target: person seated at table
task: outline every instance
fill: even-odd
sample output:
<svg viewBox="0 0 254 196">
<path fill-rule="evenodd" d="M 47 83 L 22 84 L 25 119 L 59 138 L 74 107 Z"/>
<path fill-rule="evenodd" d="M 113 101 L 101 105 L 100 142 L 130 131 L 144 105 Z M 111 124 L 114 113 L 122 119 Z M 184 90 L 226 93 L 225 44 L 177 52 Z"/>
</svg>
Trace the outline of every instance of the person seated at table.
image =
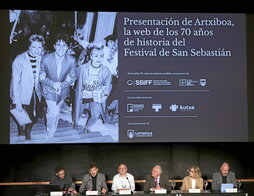
<svg viewBox="0 0 254 196">
<path fill-rule="evenodd" d="M 93 163 L 89 166 L 88 171 L 88 173 L 83 176 L 82 183 L 79 190 L 79 193 L 83 194 L 86 191 L 98 191 L 98 193 L 105 194 L 106 194 L 108 190 L 105 178 L 105 175 L 101 173 L 99 173 L 99 169 L 95 163 Z"/>
<path fill-rule="evenodd" d="M 151 173 L 151 174 L 146 177 L 146 180 L 145 184 L 144 189 L 145 192 L 149 191 L 153 191 L 161 189 L 167 189 L 167 191 L 170 191 L 171 187 L 170 188 L 168 176 L 164 173 L 163 172 L 162 167 L 160 165 L 156 165 L 152 168 Z"/>
<path fill-rule="evenodd" d="M 77 194 L 77 191 L 75 189 L 75 185 L 72 178 L 67 173 L 66 175 L 65 168 L 62 166 L 57 166 L 55 169 L 55 174 L 51 177 L 50 184 L 54 184 L 59 185 L 59 186 L 63 191 L 64 194 L 68 194 L 75 195 Z"/>
<path fill-rule="evenodd" d="M 114 176 L 113 179 L 112 188 L 110 189 L 116 193 L 117 193 L 121 190 L 131 190 L 132 193 L 135 189 L 135 185 L 134 176 L 129 173 L 127 173 L 128 169 L 126 165 L 122 163 L 118 167 L 118 171 L 119 173 Z"/>
<path fill-rule="evenodd" d="M 189 191 L 189 189 L 198 189 L 203 190 L 203 178 L 201 176 L 201 172 L 199 167 L 194 165 L 187 170 L 188 176 L 184 177 L 183 182 L 181 188 L 181 190 L 185 191 Z"/>
<path fill-rule="evenodd" d="M 221 190 L 221 184 L 224 183 L 233 183 L 235 188 L 236 186 L 236 182 L 235 173 L 231 171 L 230 170 L 229 164 L 227 162 L 223 162 L 220 167 L 220 171 L 216 172 L 212 174 L 213 181 L 212 182 L 212 189 L 215 190 Z"/>
</svg>

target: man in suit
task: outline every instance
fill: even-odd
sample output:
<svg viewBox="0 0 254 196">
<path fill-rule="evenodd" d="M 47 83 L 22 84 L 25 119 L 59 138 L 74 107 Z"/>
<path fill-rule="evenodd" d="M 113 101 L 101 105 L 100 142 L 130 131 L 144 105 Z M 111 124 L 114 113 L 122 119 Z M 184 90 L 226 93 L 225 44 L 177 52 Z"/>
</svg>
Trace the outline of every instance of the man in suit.
<svg viewBox="0 0 254 196">
<path fill-rule="evenodd" d="M 79 190 L 79 193 L 83 194 L 86 191 L 99 191 L 97 192 L 103 194 L 107 193 L 108 189 L 105 179 L 105 175 L 101 173 L 99 173 L 99 169 L 96 164 L 94 164 L 94 163 L 90 165 L 88 169 L 88 174 L 86 174 L 83 176 L 82 183 Z"/>
<path fill-rule="evenodd" d="M 223 162 L 220 167 L 220 171 L 213 173 L 212 177 L 213 177 L 212 185 L 212 189 L 215 190 L 221 190 L 221 184 L 224 183 L 233 183 L 236 188 L 236 182 L 235 173 L 229 170 L 229 164 L 227 162 Z"/>
<path fill-rule="evenodd" d="M 156 165 L 152 168 L 151 173 L 151 174 L 146 177 L 146 183 L 145 181 L 144 191 L 154 191 L 160 189 L 167 189 L 167 191 L 170 191 L 171 188 L 170 188 L 168 176 L 167 175 L 163 173 L 162 167 L 160 165 Z"/>
<path fill-rule="evenodd" d="M 47 122 L 47 138 L 53 138 L 57 128 L 59 112 L 65 100 L 69 94 L 69 88 L 74 81 L 76 80 L 77 76 L 76 62 L 75 58 L 66 53 L 69 47 L 69 36 L 66 34 L 58 34 L 56 37 L 54 46 L 55 52 L 50 53 L 46 55 L 42 58 L 41 66 L 40 79 L 42 86 L 42 94 L 46 101 L 47 105 L 47 112 L 46 116 Z"/>
</svg>

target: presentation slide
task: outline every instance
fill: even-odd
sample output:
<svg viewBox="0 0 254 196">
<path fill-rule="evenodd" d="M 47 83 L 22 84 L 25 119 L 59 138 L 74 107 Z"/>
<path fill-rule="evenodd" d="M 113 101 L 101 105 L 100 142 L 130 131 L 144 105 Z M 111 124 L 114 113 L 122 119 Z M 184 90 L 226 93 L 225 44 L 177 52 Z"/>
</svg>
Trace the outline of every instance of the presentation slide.
<svg viewBox="0 0 254 196">
<path fill-rule="evenodd" d="M 161 142 L 176 141 L 182 142 L 191 141 L 247 141 L 248 137 L 247 125 L 246 80 L 246 63 L 245 16 L 241 14 L 206 14 L 150 13 L 118 13 L 119 61 L 119 77 L 121 89 L 119 89 L 120 114 L 119 140 L 123 142 L 152 141 Z"/>
<path fill-rule="evenodd" d="M 10 144 L 93 143 L 191 142 L 248 142 L 247 90 L 246 35 L 246 15 L 235 13 L 174 13 L 132 12 L 96 12 L 74 11 L 26 10 L 8 10 L 9 19 L 8 24 L 8 40 L 9 54 L 7 58 L 9 62 L 9 84 L 10 106 L 8 136 Z"/>
</svg>

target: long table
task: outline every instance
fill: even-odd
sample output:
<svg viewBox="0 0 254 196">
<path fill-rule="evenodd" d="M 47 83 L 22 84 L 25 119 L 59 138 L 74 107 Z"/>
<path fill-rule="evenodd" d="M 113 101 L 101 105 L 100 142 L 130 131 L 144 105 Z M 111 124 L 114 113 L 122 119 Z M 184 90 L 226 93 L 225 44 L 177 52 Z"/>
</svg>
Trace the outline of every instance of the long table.
<svg viewBox="0 0 254 196">
<path fill-rule="evenodd" d="M 247 193 L 243 191 L 239 191 L 235 193 L 223 193 L 219 191 L 204 190 L 199 193 L 190 193 L 186 191 L 176 190 L 172 190 L 168 193 L 164 194 L 156 194 L 153 192 L 135 191 L 134 191 L 133 195 L 151 196 L 152 195 L 169 196 L 189 196 L 187 195 L 194 196 L 202 196 L 206 195 L 211 196 L 248 196 L 248 194 Z M 115 195 L 119 195 L 115 193 L 110 193 L 108 194 Z"/>
<path fill-rule="evenodd" d="M 48 196 L 50 195 L 50 191 L 57 191 L 54 186 L 48 185 L 2 185 L 4 186 L 0 186 L 0 196 Z M 194 196 L 205 196 L 203 195 L 212 196 L 248 196 L 248 193 L 244 192 L 245 191 L 240 191 L 236 193 L 222 193 L 218 191 L 214 191 L 206 190 L 200 192 L 202 193 L 191 193 L 185 192 L 178 190 L 173 190 L 168 193 L 164 194 L 155 194 L 154 192 L 134 191 L 133 195 L 138 196 L 149 196 L 153 195 L 168 196 L 189 196 L 187 195 Z M 117 194 L 112 192 L 108 192 L 105 196 L 115 196 L 119 194 Z M 83 196 L 83 194 L 78 194 L 79 196 Z"/>
</svg>

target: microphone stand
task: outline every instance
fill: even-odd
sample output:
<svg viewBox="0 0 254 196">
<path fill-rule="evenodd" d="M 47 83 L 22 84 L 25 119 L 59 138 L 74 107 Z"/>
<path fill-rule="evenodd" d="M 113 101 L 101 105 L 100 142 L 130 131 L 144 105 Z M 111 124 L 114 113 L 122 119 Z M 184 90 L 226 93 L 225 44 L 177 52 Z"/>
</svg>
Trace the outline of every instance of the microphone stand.
<svg viewBox="0 0 254 196">
<path fill-rule="evenodd" d="M 125 178 L 128 180 L 128 181 L 131 193 L 132 195 L 133 193 L 133 191 L 132 191 L 130 182 L 128 177 Z"/>
</svg>

